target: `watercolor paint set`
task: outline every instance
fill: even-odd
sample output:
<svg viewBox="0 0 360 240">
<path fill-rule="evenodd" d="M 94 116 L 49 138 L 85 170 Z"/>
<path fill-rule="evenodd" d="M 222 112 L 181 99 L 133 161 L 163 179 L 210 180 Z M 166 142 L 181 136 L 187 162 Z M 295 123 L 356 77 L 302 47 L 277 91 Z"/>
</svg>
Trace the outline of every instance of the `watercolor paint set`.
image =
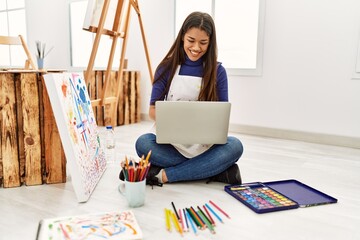
<svg viewBox="0 0 360 240">
<path fill-rule="evenodd" d="M 265 213 L 284 210 L 295 209 L 301 207 L 307 207 L 327 204 L 336 203 L 337 199 L 294 179 L 284 180 L 269 182 L 260 182 L 246 183 L 239 185 L 228 185 L 223 188 L 229 194 L 257 213 Z"/>
</svg>

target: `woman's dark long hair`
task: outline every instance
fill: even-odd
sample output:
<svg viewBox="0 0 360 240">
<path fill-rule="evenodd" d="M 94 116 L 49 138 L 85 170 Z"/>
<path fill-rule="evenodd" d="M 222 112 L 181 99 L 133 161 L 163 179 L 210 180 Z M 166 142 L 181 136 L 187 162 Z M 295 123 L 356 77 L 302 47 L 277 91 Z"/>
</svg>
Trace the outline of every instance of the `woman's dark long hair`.
<svg viewBox="0 0 360 240">
<path fill-rule="evenodd" d="M 169 79 L 165 91 L 162 96 L 162 98 L 166 95 L 169 89 L 177 67 L 185 62 L 185 55 L 183 38 L 187 31 L 192 28 L 197 28 L 206 32 L 209 37 L 209 45 L 207 51 L 203 57 L 204 71 L 202 80 L 202 84 L 198 98 L 199 101 L 217 101 L 218 99 L 216 87 L 217 67 L 217 48 L 215 24 L 212 18 L 209 14 L 200 12 L 192 12 L 184 21 L 175 41 L 166 55 L 157 68 L 161 70 L 161 74 L 153 81 L 155 82 L 169 73 Z"/>
</svg>

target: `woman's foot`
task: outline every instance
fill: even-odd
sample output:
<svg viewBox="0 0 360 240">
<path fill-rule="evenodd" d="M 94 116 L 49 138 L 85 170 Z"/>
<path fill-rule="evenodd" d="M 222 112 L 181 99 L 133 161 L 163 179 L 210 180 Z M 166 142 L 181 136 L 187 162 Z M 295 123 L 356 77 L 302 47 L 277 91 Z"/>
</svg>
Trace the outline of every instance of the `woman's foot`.
<svg viewBox="0 0 360 240">
<path fill-rule="evenodd" d="M 212 182 L 210 181 L 221 182 L 231 184 L 241 184 L 242 182 L 239 168 L 237 164 L 234 164 L 224 171 L 210 178 L 208 182 L 207 183 Z"/>
<path fill-rule="evenodd" d="M 154 185 L 161 186 L 163 185 L 162 181 L 159 181 L 159 179 L 157 175 L 159 174 L 162 168 L 159 167 L 154 165 L 151 165 L 147 174 L 146 180 L 146 184 L 149 185 L 153 186 Z"/>
</svg>

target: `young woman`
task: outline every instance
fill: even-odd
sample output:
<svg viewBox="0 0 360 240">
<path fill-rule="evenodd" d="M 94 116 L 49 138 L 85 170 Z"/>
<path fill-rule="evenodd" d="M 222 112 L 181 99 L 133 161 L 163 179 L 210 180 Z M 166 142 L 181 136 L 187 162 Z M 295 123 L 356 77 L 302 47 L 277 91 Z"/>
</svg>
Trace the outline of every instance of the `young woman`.
<svg viewBox="0 0 360 240">
<path fill-rule="evenodd" d="M 217 47 L 215 25 L 213 20 L 209 14 L 200 12 L 192 12 L 185 20 L 175 41 L 169 51 L 156 70 L 150 101 L 149 115 L 156 123 L 155 108 L 155 101 L 228 101 L 228 84 L 226 70 L 217 60 Z M 166 144 L 157 144 L 155 133 L 146 133 L 138 138 L 135 146 L 138 156 L 146 156 L 151 149 L 151 167 L 148 174 L 147 183 L 160 185 L 169 182 L 187 181 L 205 179 L 233 184 L 241 183 L 240 171 L 236 163 L 243 153 L 243 145 L 237 138 L 229 136 L 226 144 L 205 145 L 201 144 L 192 145 Z"/>
</svg>

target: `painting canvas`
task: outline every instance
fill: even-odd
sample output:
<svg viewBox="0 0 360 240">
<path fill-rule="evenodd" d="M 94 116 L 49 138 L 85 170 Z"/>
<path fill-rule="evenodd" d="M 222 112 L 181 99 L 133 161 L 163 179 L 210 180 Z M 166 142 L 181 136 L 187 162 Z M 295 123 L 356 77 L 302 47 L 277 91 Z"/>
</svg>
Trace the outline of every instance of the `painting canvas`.
<svg viewBox="0 0 360 240">
<path fill-rule="evenodd" d="M 96 122 L 85 83 L 83 73 L 55 73 L 44 75 L 44 79 L 60 135 L 67 161 L 67 165 L 70 173 L 73 187 L 79 202 L 86 202 L 95 188 L 102 175 L 106 168 L 106 160 L 103 146 L 102 146 Z"/>
<path fill-rule="evenodd" d="M 87 214 L 76 216 L 63 217 L 44 219 L 40 222 L 37 237 L 38 240 L 47 239 L 115 239 L 130 240 L 142 239 L 142 232 L 136 219 L 134 213 L 130 210 L 120 212 L 114 212 L 91 214 Z"/>
<path fill-rule="evenodd" d="M 107 12 L 105 19 L 103 28 L 107 30 L 119 32 L 123 32 L 125 27 L 127 14 L 127 10 L 129 6 L 130 2 L 129 0 L 124 0 L 122 3 L 121 14 L 120 18 L 114 18 L 119 16 L 116 15 L 119 1 L 117 0 L 109 0 L 109 4 Z M 92 27 L 98 27 L 100 20 L 103 7 L 105 0 L 89 0 L 88 3 L 86 13 L 84 18 L 83 27 L 84 30 L 88 30 Z M 114 24 L 116 22 L 120 25 Z M 116 29 L 116 25 L 117 27 L 119 29 Z"/>
<path fill-rule="evenodd" d="M 102 10 L 105 0 L 89 0 L 88 2 L 86 14 L 84 19 L 83 28 L 83 29 L 87 29 L 86 30 L 90 28 L 90 26 L 94 27 L 98 27 L 101 15 Z M 104 29 L 111 30 L 113 29 L 114 19 L 116 14 L 116 10 L 118 1 L 116 0 L 109 0 L 109 5 L 104 24 Z"/>
</svg>

